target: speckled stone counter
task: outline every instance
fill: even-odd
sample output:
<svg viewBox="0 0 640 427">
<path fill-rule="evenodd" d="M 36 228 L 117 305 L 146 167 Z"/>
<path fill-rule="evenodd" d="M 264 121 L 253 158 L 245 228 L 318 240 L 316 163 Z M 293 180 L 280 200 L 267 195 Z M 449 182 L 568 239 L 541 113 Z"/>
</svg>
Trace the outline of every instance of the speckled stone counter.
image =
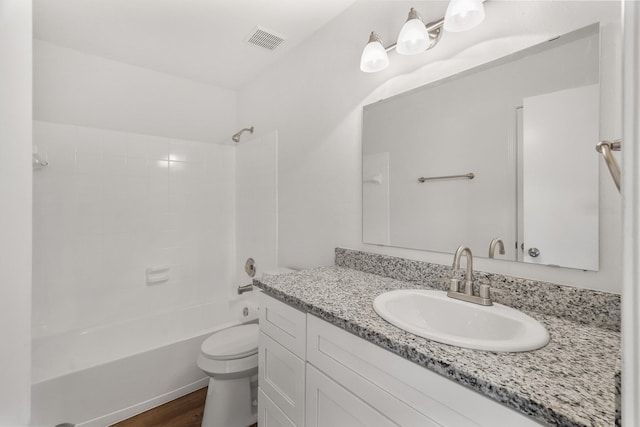
<svg viewBox="0 0 640 427">
<path fill-rule="evenodd" d="M 491 285 L 492 299 L 496 302 L 519 309 L 529 310 L 564 318 L 588 325 L 600 327 L 620 332 L 620 295 L 581 288 L 559 285 L 551 283 L 474 270 L 474 282 L 477 288 L 481 284 Z M 335 248 L 335 265 L 375 274 L 421 285 L 425 285 L 443 290 L 448 290 L 448 281 L 444 282 L 439 279 L 454 277 L 451 265 L 442 265 L 343 248 Z M 457 278 L 464 279 L 464 271 L 458 271 Z"/>
<path fill-rule="evenodd" d="M 393 326 L 382 319 L 373 310 L 372 303 L 375 297 L 386 291 L 405 288 L 429 288 L 428 283 L 418 284 L 342 267 L 324 267 L 276 276 L 267 276 L 253 282 L 268 294 L 391 351 L 487 396 L 535 419 L 543 424 L 555 426 L 615 426 L 615 374 L 620 368 L 620 337 L 618 332 L 524 309 L 522 310 L 545 325 L 551 336 L 550 344 L 540 350 L 520 353 L 495 353 L 464 349 L 421 338 Z"/>
</svg>

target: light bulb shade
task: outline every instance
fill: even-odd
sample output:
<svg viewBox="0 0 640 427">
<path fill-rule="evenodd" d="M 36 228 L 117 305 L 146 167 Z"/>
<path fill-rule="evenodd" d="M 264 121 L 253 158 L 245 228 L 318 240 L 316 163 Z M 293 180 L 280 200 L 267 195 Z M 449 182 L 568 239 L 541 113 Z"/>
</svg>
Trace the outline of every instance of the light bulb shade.
<svg viewBox="0 0 640 427">
<path fill-rule="evenodd" d="M 389 58 L 380 38 L 376 34 L 372 32 L 368 43 L 363 50 L 360 63 L 360 69 L 364 72 L 376 72 L 385 69 L 389 64 Z"/>
<path fill-rule="evenodd" d="M 396 51 L 402 55 L 413 55 L 424 52 L 429 46 L 431 42 L 429 39 L 429 33 L 421 20 L 417 19 L 412 19 L 404 23 L 398 37 L 398 42 L 396 46 Z"/>
<path fill-rule="evenodd" d="M 431 42 L 430 39 L 429 34 L 422 20 L 418 18 L 414 18 L 406 21 L 399 34 L 397 41 L 396 50 L 399 54 L 406 55 L 414 55 L 426 51 L 429 47 Z"/>
<path fill-rule="evenodd" d="M 451 32 L 460 32 L 469 30 L 480 24 L 485 19 L 485 13 L 483 4 L 483 0 L 451 0 L 447 9 L 444 20 L 444 30 Z"/>
</svg>

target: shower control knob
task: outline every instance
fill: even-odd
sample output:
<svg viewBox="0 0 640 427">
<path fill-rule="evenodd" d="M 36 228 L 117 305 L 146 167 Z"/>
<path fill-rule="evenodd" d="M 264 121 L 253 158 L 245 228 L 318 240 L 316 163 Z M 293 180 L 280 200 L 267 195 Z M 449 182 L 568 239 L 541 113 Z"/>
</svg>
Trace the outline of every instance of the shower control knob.
<svg viewBox="0 0 640 427">
<path fill-rule="evenodd" d="M 256 269 L 255 262 L 252 258 L 248 258 L 246 261 L 245 266 L 245 270 L 246 274 L 250 277 L 254 277 L 256 273 Z"/>
<path fill-rule="evenodd" d="M 534 258 L 538 257 L 540 254 L 540 250 L 537 248 L 529 248 L 528 251 L 529 256 L 533 257 Z"/>
</svg>

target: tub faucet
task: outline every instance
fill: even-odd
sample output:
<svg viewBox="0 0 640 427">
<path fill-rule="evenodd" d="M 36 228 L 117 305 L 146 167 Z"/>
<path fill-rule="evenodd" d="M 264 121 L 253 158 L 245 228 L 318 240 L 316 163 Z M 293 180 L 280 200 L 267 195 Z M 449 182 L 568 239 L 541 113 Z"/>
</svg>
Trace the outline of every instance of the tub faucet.
<svg viewBox="0 0 640 427">
<path fill-rule="evenodd" d="M 463 254 L 466 255 L 467 262 L 466 265 L 465 286 L 464 293 L 460 291 L 460 280 L 454 277 L 455 278 L 450 279 L 450 288 L 447 294 L 448 297 L 487 306 L 492 305 L 490 294 L 490 286 L 485 284 L 480 285 L 480 295 L 478 296 L 474 295 L 472 272 L 473 268 L 472 254 L 470 248 L 466 246 L 459 246 L 454 257 L 453 265 L 452 265 L 454 273 L 460 269 L 460 261 Z"/>
<path fill-rule="evenodd" d="M 494 258 L 495 250 L 497 245 L 499 248 L 499 254 L 504 256 L 505 252 L 504 244 L 501 238 L 495 238 L 491 240 L 489 250 L 489 258 Z"/>
<path fill-rule="evenodd" d="M 238 294 L 242 294 L 246 292 L 253 291 L 253 286 L 250 282 L 250 284 L 238 286 L 237 290 Z"/>
</svg>

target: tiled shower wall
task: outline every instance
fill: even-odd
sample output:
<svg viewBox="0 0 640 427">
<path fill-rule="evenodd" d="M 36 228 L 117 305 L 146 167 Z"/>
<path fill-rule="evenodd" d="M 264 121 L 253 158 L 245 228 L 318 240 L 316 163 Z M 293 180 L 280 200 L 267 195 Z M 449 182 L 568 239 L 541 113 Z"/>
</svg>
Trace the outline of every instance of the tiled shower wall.
<svg viewBox="0 0 640 427">
<path fill-rule="evenodd" d="M 34 144 L 49 163 L 47 167 L 34 171 L 33 216 L 33 336 L 37 337 L 156 313 L 227 297 L 232 280 L 234 260 L 234 172 L 235 154 L 232 146 L 205 143 L 45 122 L 34 121 Z M 145 269 L 157 266 L 170 266 L 169 281 L 147 285 Z"/>
</svg>

